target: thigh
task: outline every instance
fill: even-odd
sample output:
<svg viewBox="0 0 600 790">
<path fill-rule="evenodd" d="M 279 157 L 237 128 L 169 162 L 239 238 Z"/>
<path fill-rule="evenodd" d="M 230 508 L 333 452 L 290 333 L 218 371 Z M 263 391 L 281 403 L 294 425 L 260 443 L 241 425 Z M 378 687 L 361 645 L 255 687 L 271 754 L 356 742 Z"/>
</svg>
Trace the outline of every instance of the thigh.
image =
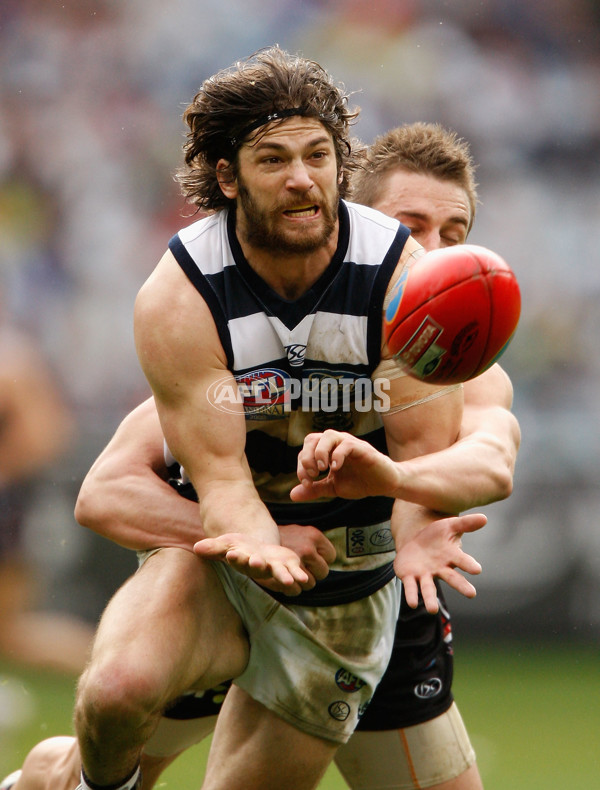
<svg viewBox="0 0 600 790">
<path fill-rule="evenodd" d="M 242 690 L 234 686 L 228 694 L 219 717 L 209 756 L 203 790 L 291 790 L 313 790 L 318 784 L 335 754 L 337 744 L 310 735 L 297 729 L 253 699 Z"/>
<path fill-rule="evenodd" d="M 189 688 L 209 688 L 240 673 L 247 663 L 249 647 L 247 637 L 239 616 L 232 607 L 211 564 L 184 550 L 170 548 L 161 550 L 151 556 L 111 599 L 100 621 L 87 674 L 96 671 L 110 678 L 111 667 L 118 666 L 122 677 L 130 666 L 134 677 L 154 688 L 161 689 L 166 703 Z"/>
<path fill-rule="evenodd" d="M 457 707 L 454 703 L 445 713 L 429 721 L 408 728 L 378 732 L 355 732 L 347 744 L 341 747 L 336 755 L 336 765 L 352 790 L 404 790 L 408 788 L 453 787 L 469 790 L 480 787 L 474 752 L 465 727 Z"/>
</svg>

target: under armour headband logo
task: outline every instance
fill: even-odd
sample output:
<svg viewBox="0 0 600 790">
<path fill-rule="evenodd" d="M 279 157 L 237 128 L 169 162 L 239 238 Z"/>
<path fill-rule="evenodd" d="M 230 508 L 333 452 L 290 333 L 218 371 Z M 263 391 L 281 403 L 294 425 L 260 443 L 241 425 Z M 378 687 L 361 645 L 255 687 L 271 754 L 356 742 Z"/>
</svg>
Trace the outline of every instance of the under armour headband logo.
<svg viewBox="0 0 600 790">
<path fill-rule="evenodd" d="M 281 110 L 273 111 L 265 115 L 259 117 L 241 129 L 237 135 L 229 138 L 230 143 L 234 147 L 241 143 L 251 132 L 275 120 L 281 119 L 298 115 L 302 116 L 306 114 L 305 108 L 297 107 Z"/>
</svg>

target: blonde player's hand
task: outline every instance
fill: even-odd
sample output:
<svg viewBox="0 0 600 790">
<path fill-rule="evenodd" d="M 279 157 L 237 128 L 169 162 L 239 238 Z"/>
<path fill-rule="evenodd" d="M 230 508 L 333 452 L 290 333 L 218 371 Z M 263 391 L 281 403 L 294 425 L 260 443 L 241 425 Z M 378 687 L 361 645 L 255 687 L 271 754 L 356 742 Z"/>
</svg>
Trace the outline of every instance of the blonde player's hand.
<svg viewBox="0 0 600 790">
<path fill-rule="evenodd" d="M 464 533 L 473 532 L 483 527 L 487 522 L 487 517 L 482 513 L 459 516 L 440 517 L 433 520 L 397 550 L 394 566 L 396 574 L 402 581 L 406 602 L 413 609 L 418 605 L 420 591 L 428 613 L 435 614 L 439 607 L 434 579 L 439 578 L 466 597 L 473 598 L 476 594 L 476 589 L 458 570 L 474 575 L 481 573 L 482 567 L 473 557 L 462 550 L 461 540 Z"/>
<path fill-rule="evenodd" d="M 301 566 L 308 574 L 314 586 L 318 580 L 324 579 L 329 574 L 329 565 L 336 559 L 336 551 L 333 545 L 323 533 L 313 526 L 292 524 L 290 525 L 278 526 L 282 545 L 294 551 L 301 560 Z M 262 586 L 273 589 L 271 582 L 259 581 Z"/>
<path fill-rule="evenodd" d="M 303 447 L 298 456 L 297 475 L 300 483 L 289 493 L 293 501 L 309 501 L 322 497 L 339 497 L 351 499 L 382 495 L 391 495 L 398 482 L 398 471 L 393 461 L 387 456 L 381 453 L 369 443 L 350 434 L 328 429 L 324 433 L 310 433 L 305 439 Z"/>
</svg>

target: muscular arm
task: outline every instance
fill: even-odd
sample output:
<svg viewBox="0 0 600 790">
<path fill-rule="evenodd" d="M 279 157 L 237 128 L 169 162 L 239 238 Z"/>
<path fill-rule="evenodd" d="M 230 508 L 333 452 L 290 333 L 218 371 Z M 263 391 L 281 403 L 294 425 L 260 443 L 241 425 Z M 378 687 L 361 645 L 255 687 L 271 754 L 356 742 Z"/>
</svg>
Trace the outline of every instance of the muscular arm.
<svg viewBox="0 0 600 790">
<path fill-rule="evenodd" d="M 245 456 L 245 422 L 242 406 L 233 404 L 227 410 L 215 407 L 214 390 L 225 385 L 235 393 L 236 385 L 227 363 L 210 310 L 201 296 L 192 286 L 168 251 L 137 296 L 134 321 L 136 345 L 140 362 L 153 391 L 163 433 L 172 453 L 185 468 L 198 495 L 200 519 L 206 535 L 214 539 L 197 544 L 195 550 L 203 555 L 224 559 L 255 578 L 273 578 L 289 591 L 296 592 L 309 580 L 296 554 L 280 545 L 277 526 L 257 494 Z"/>
<path fill-rule="evenodd" d="M 303 455 L 299 476 L 305 486 L 294 490 L 294 499 L 309 499 L 336 492 L 341 496 L 353 498 L 367 495 L 384 494 L 415 503 L 432 510 L 448 513 L 456 513 L 506 498 L 511 494 L 515 463 L 520 441 L 520 430 L 517 420 L 510 410 L 512 403 L 512 386 L 509 378 L 498 364 L 480 376 L 464 384 L 464 409 L 459 431 L 455 441 L 445 448 L 395 462 L 366 443 L 347 434 L 331 431 L 311 436 Z M 331 463 L 334 470 L 325 481 L 313 482 L 320 461 L 323 470 Z M 430 402 L 430 409 L 437 409 L 438 399 Z M 414 411 L 425 409 L 424 405 L 411 407 Z"/>
<path fill-rule="evenodd" d="M 397 482 L 394 488 L 394 496 L 440 512 L 456 513 L 506 498 L 511 494 L 516 458 L 520 442 L 520 431 L 518 423 L 511 411 L 513 390 L 510 380 L 500 366 L 496 365 L 480 376 L 464 384 L 464 409 L 459 433 L 455 442 L 440 451 L 419 456 L 397 464 Z"/>
</svg>

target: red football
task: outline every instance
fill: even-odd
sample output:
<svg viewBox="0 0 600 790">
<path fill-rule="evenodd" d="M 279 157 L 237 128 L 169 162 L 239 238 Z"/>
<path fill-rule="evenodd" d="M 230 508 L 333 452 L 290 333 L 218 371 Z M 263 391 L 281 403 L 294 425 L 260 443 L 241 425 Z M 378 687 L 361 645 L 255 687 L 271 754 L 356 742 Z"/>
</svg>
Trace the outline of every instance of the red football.
<svg viewBox="0 0 600 790">
<path fill-rule="evenodd" d="M 518 283 L 511 269 L 501 256 L 483 246 L 463 244 L 428 252 L 406 268 L 393 288 L 391 300 L 386 310 L 384 321 L 385 339 L 398 364 L 412 376 L 431 383 L 458 383 L 476 377 L 498 360 L 513 336 L 520 316 L 521 301 Z"/>
</svg>

